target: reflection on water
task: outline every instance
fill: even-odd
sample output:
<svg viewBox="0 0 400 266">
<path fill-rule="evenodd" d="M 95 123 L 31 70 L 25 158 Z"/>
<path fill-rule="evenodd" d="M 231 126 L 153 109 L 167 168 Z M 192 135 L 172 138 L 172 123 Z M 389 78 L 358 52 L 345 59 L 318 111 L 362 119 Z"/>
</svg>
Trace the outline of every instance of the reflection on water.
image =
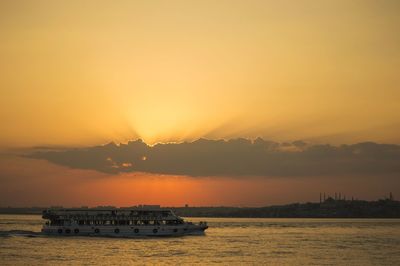
<svg viewBox="0 0 400 266">
<path fill-rule="evenodd" d="M 207 264 L 217 263 L 230 264 L 252 264 L 299 265 L 304 264 L 323 265 L 400 265 L 400 219 L 278 219 L 198 218 L 188 218 L 193 221 L 207 220 L 210 227 L 204 236 L 191 236 L 168 238 L 151 238 L 127 239 L 92 237 L 47 237 L 39 234 L 42 222 L 39 215 L 0 215 L 0 265 L 33 264 L 67 265 L 76 264 L 110 264 L 114 265 L 133 264 L 190 264 L 194 263 Z"/>
</svg>

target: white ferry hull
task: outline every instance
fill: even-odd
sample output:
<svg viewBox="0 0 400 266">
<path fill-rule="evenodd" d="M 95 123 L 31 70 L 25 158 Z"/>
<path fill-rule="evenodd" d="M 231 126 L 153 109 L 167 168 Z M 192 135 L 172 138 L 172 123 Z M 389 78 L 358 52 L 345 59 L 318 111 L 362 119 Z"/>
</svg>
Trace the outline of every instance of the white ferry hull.
<svg viewBox="0 0 400 266">
<path fill-rule="evenodd" d="M 153 237 L 160 236 L 171 236 L 194 235 L 202 235 L 208 227 L 207 225 L 189 224 L 182 224 L 184 225 L 166 226 L 156 226 L 152 225 L 144 226 L 146 225 L 138 226 L 90 226 L 54 226 L 44 225 L 42 229 L 42 233 L 49 235 L 72 236 L 97 236 L 120 237 L 138 237 L 149 236 Z"/>
<path fill-rule="evenodd" d="M 199 234 L 203 234 L 208 227 L 206 222 L 201 222 L 197 224 L 185 221 L 180 217 L 175 215 L 171 210 L 160 208 L 147 207 L 115 208 L 105 208 L 64 208 L 44 210 L 42 217 L 47 220 L 43 226 L 42 230 L 42 234 L 64 236 L 99 236 L 122 237 L 138 237 L 149 236 L 153 237 L 160 236 L 175 236 Z"/>
</svg>

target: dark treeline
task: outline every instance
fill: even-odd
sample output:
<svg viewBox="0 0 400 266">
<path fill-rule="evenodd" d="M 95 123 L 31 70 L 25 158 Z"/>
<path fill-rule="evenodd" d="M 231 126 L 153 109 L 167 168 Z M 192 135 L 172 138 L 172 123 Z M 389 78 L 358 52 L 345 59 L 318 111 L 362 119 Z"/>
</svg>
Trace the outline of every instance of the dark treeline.
<svg viewBox="0 0 400 266">
<path fill-rule="evenodd" d="M 298 203 L 286 205 L 252 208 L 226 207 L 188 207 L 172 208 L 179 216 L 196 217 L 215 217 L 270 218 L 400 218 L 400 202 L 391 200 L 367 201 L 358 200 L 354 201 L 336 200 L 330 198 L 321 203 Z"/>
<path fill-rule="evenodd" d="M 177 215 L 185 217 L 231 217 L 254 218 L 400 218 L 400 201 L 388 199 L 384 199 L 376 201 L 352 200 L 336 200 L 330 198 L 320 203 L 297 203 L 285 205 L 252 208 L 242 207 L 174 207 L 168 208 L 173 210 Z M 4 207 L 0 209 L 0 214 L 41 214 L 45 208 L 40 207 L 24 208 Z"/>
</svg>

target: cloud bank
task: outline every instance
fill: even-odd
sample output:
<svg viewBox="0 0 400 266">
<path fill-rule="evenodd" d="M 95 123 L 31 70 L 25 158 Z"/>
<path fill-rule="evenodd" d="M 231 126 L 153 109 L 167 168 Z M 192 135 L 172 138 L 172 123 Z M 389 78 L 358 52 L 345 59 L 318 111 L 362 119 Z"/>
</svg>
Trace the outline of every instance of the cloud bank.
<svg viewBox="0 0 400 266">
<path fill-rule="evenodd" d="M 151 147 L 141 140 L 131 141 L 126 144 L 118 144 L 110 143 L 106 145 L 84 148 L 80 148 L 56 151 L 52 150 L 36 151 L 29 154 L 29 158 L 43 159 L 56 164 L 78 169 L 90 169 L 105 173 L 142 172 L 152 173 L 197 176 L 315 176 L 360 175 L 387 175 L 400 174 L 400 146 L 393 144 L 379 144 L 371 142 L 337 146 L 325 145 L 311 145 L 301 141 L 297 141 L 289 143 L 280 143 L 261 139 L 251 140 L 241 138 L 229 140 L 214 140 L 200 139 L 193 142 L 158 144 Z"/>
</svg>

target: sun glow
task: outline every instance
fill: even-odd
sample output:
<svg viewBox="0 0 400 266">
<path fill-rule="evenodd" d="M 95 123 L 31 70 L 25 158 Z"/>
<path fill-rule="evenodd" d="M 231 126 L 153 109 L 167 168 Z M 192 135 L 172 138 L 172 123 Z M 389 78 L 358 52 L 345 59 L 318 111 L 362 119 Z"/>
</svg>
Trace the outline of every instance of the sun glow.
<svg viewBox="0 0 400 266">
<path fill-rule="evenodd" d="M 262 137 L 278 140 L 313 139 L 340 143 L 367 139 L 388 142 L 399 142 L 399 81 L 398 68 L 400 40 L 397 33 L 399 24 L 398 5 L 364 0 L 362 4 L 349 4 L 345 1 L 313 3 L 313 9 L 303 10 L 309 5 L 293 2 L 288 9 L 287 4 L 274 1 L 263 1 L 249 4 L 244 1 L 204 1 L 200 3 L 174 1 L 168 4 L 157 2 L 126 2 L 116 5 L 108 1 L 97 1 L 95 10 L 91 5 L 66 1 L 42 1 L 34 8 L 19 8 L 19 1 L 1 1 L 0 6 L 0 32 L 5 41 L 0 42 L 1 72 L 0 83 L 4 97 L 0 97 L 0 118 L 2 129 L 0 145 L 43 145 L 47 144 L 86 145 L 102 143 L 113 140 L 119 142 L 140 137 L 148 143 L 191 140 L 201 137 L 223 138 L 236 137 Z"/>
</svg>

